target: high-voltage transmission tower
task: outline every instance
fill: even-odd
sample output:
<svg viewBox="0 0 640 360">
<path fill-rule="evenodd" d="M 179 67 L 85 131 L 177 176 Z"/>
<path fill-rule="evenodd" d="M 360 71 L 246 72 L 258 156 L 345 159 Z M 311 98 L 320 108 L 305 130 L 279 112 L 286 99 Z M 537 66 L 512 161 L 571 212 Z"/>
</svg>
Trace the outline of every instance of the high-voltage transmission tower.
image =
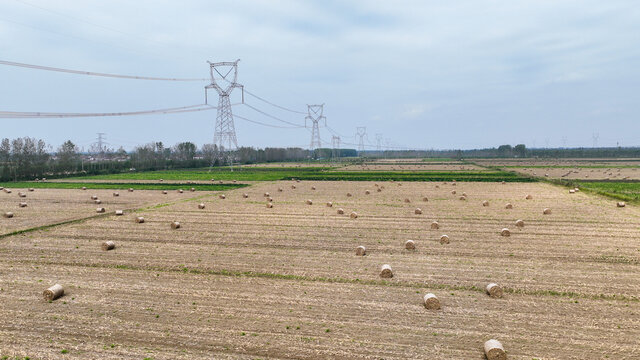
<svg viewBox="0 0 640 360">
<path fill-rule="evenodd" d="M 378 133 L 374 136 L 376 136 L 376 150 L 379 152 L 383 151 L 382 150 L 382 146 L 383 134 L 379 133 Z"/>
<path fill-rule="evenodd" d="M 333 135 L 335 136 L 332 136 L 332 158 L 336 159 L 340 157 L 340 138 L 341 137 Z"/>
<path fill-rule="evenodd" d="M 599 136 L 599 133 L 593 133 L 592 136 L 593 144 L 593 148 L 597 148 Z"/>
<path fill-rule="evenodd" d="M 359 153 L 360 151 L 364 151 L 364 138 L 366 135 L 366 127 L 357 127 L 356 136 L 359 137 L 358 149 Z"/>
<path fill-rule="evenodd" d="M 101 153 L 105 152 L 104 139 L 104 135 L 106 135 L 106 133 L 97 133 L 98 136 L 97 141 L 97 149 L 99 153 Z"/>
<path fill-rule="evenodd" d="M 319 131 L 318 123 L 323 120 L 326 127 L 326 118 L 323 114 L 323 108 L 324 104 L 319 105 L 308 105 L 308 114 L 305 118 L 305 126 L 307 126 L 307 121 L 311 121 L 312 125 L 311 139 L 310 144 L 310 149 L 313 150 L 322 147 Z"/>
<path fill-rule="evenodd" d="M 237 63 L 241 60 L 230 62 L 219 62 L 215 63 L 209 62 L 210 68 L 211 84 L 205 86 L 205 104 L 208 104 L 208 89 L 214 89 L 218 92 L 219 97 L 216 122 L 213 142 L 217 145 L 219 149 L 228 151 L 237 149 L 237 141 L 230 99 L 230 95 L 234 88 L 242 88 L 242 101 L 244 104 L 244 91 L 243 86 L 237 83 Z"/>
</svg>

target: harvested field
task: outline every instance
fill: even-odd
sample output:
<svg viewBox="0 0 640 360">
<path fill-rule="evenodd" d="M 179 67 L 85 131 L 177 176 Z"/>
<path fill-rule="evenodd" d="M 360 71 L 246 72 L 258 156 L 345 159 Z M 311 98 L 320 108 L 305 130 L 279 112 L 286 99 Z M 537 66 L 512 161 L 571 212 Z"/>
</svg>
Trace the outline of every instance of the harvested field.
<svg viewBox="0 0 640 360">
<path fill-rule="evenodd" d="M 121 193 L 117 198 L 112 195 L 113 191 L 107 190 L 82 190 L 78 188 L 73 190 L 45 189 L 37 189 L 33 192 L 29 192 L 27 198 L 19 198 L 16 193 L 8 194 L 0 191 L 0 208 L 2 212 L 10 211 L 14 213 L 13 219 L 0 219 L 0 235 L 26 229 L 84 218 L 96 215 L 96 205 L 91 196 L 96 195 L 101 201 L 100 207 L 104 207 L 107 213 L 120 209 L 133 209 L 163 202 L 169 202 L 181 199 L 185 199 L 195 196 L 173 193 L 160 198 L 160 193 L 156 191 L 141 191 Z M 26 202 L 29 206 L 23 207 L 19 206 L 20 202 Z"/>
<path fill-rule="evenodd" d="M 225 191 L 225 201 L 215 194 L 115 217 L 104 217 L 0 239 L 0 303 L 0 318 L 13 320 L 0 323 L 1 355 L 58 358 L 62 349 L 69 349 L 64 358 L 243 358 L 482 359 L 485 340 L 499 339 L 511 359 L 553 358 L 564 359 L 604 358 L 631 359 L 640 355 L 640 279 L 640 209 L 634 206 L 618 208 L 615 201 L 581 192 L 570 194 L 561 187 L 539 183 L 458 183 L 454 189 L 467 195 L 469 201 L 459 201 L 450 184 L 405 182 L 400 186 L 384 181 L 385 189 L 365 195 L 365 190 L 374 188 L 373 182 L 303 182 L 294 190 L 288 180 Z M 65 295 L 51 304 L 41 300 L 43 289 L 57 282 L 65 287 Z M 442 309 L 429 312 L 422 301 L 427 292 L 437 295 Z M 503 298 L 487 297 L 485 286 L 493 281 L 503 287 Z M 188 198 L 189 194 L 155 192 L 150 195 L 160 204 L 169 197 Z M 513 227 L 509 237 L 500 237 L 500 229 L 512 226 L 518 218 L 527 224 L 523 229 Z M 116 199 L 105 189 L 104 202 L 134 197 L 146 192 L 123 193 Z M 393 279 L 379 278 L 382 264 L 393 267 Z M 276 206 L 266 210 L 263 193 L 271 193 Z M 102 251 L 101 244 L 111 239 L 118 244 L 114 250 Z M 409 239 L 416 241 L 416 251 L 406 251 L 403 245 Z M 356 247 L 366 246 L 366 256 L 355 256 Z M 446 233 L 452 241 L 441 246 L 439 237 Z M 424 215 L 415 216 L 415 202 L 419 202 Z M 167 224 L 179 220 L 181 228 L 173 231 Z M 146 218 L 141 225 L 133 221 L 137 215 Z M 87 201 L 88 212 L 95 212 L 95 205 Z M 553 208 L 551 215 L 542 215 L 543 208 Z M 431 229 L 432 221 L 438 220 L 439 229 Z M 77 191 L 87 199 L 91 191 Z M 481 201 L 488 200 L 493 206 L 483 207 Z M 358 219 L 348 218 L 355 211 Z"/>
<path fill-rule="evenodd" d="M 399 163 L 390 163 L 386 164 L 382 163 L 378 163 L 357 165 L 349 165 L 336 169 L 342 171 L 466 171 L 487 170 L 476 165 L 470 164 L 442 163 L 434 163 L 434 164 L 426 162 L 426 163 L 405 164 Z"/>
</svg>

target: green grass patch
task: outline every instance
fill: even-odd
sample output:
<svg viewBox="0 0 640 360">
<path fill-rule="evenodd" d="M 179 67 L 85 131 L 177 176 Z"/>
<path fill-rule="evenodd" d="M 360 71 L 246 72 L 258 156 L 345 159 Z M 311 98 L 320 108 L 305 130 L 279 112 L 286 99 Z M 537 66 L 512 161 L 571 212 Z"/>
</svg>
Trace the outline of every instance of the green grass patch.
<svg viewBox="0 0 640 360">
<path fill-rule="evenodd" d="M 616 199 L 629 202 L 640 203 L 640 182 L 605 182 L 607 181 L 599 182 L 595 181 L 593 182 L 572 182 L 573 185 L 577 185 L 581 190 L 585 190 Z"/>
<path fill-rule="evenodd" d="M 70 189 L 78 189 L 85 187 L 88 189 L 104 189 L 125 190 L 131 188 L 135 190 L 173 190 L 182 189 L 187 190 L 193 187 L 197 191 L 220 191 L 240 188 L 248 186 L 247 184 L 181 184 L 159 183 L 137 183 L 115 182 L 102 183 L 80 182 L 9 182 L 5 183 L 0 183 L 0 186 L 10 188 L 21 188 Z"/>
<path fill-rule="evenodd" d="M 82 177 L 73 179 L 88 180 L 112 180 L 117 181 L 138 180 L 211 180 L 266 181 L 288 180 L 294 178 L 304 180 L 333 181 L 450 181 L 482 181 L 495 182 L 499 181 L 520 182 L 531 182 L 536 180 L 514 173 L 496 170 L 490 171 L 485 170 L 477 171 L 342 171 L 331 168 L 308 168 L 266 168 L 236 169 L 232 171 L 228 168 L 203 169 L 159 171 L 119 174 Z M 166 184 L 162 184 L 166 189 Z"/>
</svg>

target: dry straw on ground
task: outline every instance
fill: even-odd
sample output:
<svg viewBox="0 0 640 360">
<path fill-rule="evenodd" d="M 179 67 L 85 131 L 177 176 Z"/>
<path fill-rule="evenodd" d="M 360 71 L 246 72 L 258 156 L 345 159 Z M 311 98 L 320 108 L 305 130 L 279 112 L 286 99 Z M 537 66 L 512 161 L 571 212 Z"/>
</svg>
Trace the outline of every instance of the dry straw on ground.
<svg viewBox="0 0 640 360">
<path fill-rule="evenodd" d="M 441 308 L 440 302 L 438 298 L 432 293 L 428 293 L 424 296 L 423 301 L 424 307 L 430 310 L 437 310 Z"/>
<path fill-rule="evenodd" d="M 366 255 L 366 248 L 363 246 L 358 246 L 356 249 L 356 255 L 358 256 L 362 256 Z"/>
<path fill-rule="evenodd" d="M 392 278 L 393 276 L 393 272 L 391 266 L 387 264 L 383 264 L 385 265 L 382 265 L 380 275 L 381 278 Z"/>
<path fill-rule="evenodd" d="M 485 289 L 487 294 L 492 297 L 497 298 L 502 298 L 503 294 L 503 291 L 501 287 L 495 283 L 489 283 L 486 287 Z"/>
<path fill-rule="evenodd" d="M 502 235 L 500 236 L 509 237 L 510 235 L 510 230 L 507 228 L 503 228 L 500 233 Z"/>
<path fill-rule="evenodd" d="M 46 301 L 52 301 L 64 295 L 64 289 L 61 285 L 57 284 L 55 284 L 43 292 L 43 296 Z"/>
<path fill-rule="evenodd" d="M 484 350 L 487 360 L 506 360 L 507 358 L 506 354 L 502 345 L 498 340 L 492 339 L 484 342 Z"/>
<path fill-rule="evenodd" d="M 405 249 L 410 250 L 415 250 L 415 242 L 412 240 L 407 240 L 405 243 Z"/>
<path fill-rule="evenodd" d="M 448 235 L 442 235 L 440 238 L 440 243 L 443 244 L 448 244 L 450 243 L 450 239 L 449 239 Z"/>
<path fill-rule="evenodd" d="M 113 241 L 106 241 L 102 243 L 102 250 L 106 251 L 111 250 L 115 248 L 115 242 Z"/>
</svg>

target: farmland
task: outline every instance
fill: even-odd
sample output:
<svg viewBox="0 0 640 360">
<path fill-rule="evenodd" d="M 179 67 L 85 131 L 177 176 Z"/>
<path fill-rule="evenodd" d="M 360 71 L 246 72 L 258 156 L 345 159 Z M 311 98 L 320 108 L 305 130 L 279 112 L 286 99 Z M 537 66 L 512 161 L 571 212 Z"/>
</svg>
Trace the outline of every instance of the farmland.
<svg viewBox="0 0 640 360">
<path fill-rule="evenodd" d="M 616 208 L 615 201 L 582 192 L 572 194 L 552 184 L 520 182 L 403 182 L 279 180 L 255 183 L 245 188 L 220 191 L 162 195 L 158 190 L 121 194 L 117 201 L 142 196 L 123 217 L 109 215 L 6 237 L 0 240 L 1 318 L 13 320 L 0 325 L 0 355 L 39 358 L 68 358 L 142 359 L 241 358 L 446 358 L 483 359 L 482 342 L 495 337 L 503 343 L 510 359 L 555 358 L 637 358 L 640 333 L 640 283 L 637 278 L 640 261 L 639 210 L 635 207 Z M 37 189 L 33 195 L 48 192 L 48 198 L 84 202 L 90 193 L 77 189 Z M 41 300 L 41 291 L 54 283 L 64 284 L 67 295 L 50 303 Z M 420 301 L 429 291 L 439 297 L 442 310 L 426 310 Z M 504 287 L 504 299 L 489 298 L 482 289 L 491 281 Z M 391 264 L 395 277 L 386 280 L 378 276 L 381 264 Z M 108 239 L 118 244 L 115 250 L 103 252 L 99 245 Z M 367 256 L 354 256 L 357 245 L 367 247 Z M 414 239 L 416 250 L 405 250 L 404 241 Z M 86 214 L 70 206 L 68 218 Z M 273 208 L 266 208 L 265 192 L 273 198 Z M 501 228 L 511 228 L 511 237 L 500 237 Z M 438 242 L 443 233 L 451 238 L 449 245 Z M 519 230 L 514 225 L 516 219 L 524 219 L 525 227 Z M 171 221 L 180 221 L 180 229 L 170 229 Z M 430 229 L 432 221 L 438 221 L 440 229 Z M 543 208 L 553 209 L 551 215 L 542 215 Z M 19 218 L 1 220 L 5 225 Z M 140 215 L 145 223 L 133 222 Z M 424 214 L 414 214 L 418 206 Z"/>
</svg>

